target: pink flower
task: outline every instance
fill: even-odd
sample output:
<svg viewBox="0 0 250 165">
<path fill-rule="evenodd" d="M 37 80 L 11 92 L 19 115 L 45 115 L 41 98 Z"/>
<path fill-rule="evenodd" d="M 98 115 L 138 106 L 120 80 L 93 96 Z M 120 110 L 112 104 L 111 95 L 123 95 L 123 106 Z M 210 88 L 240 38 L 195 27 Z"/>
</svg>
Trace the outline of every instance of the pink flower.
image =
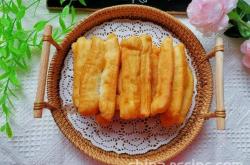
<svg viewBox="0 0 250 165">
<path fill-rule="evenodd" d="M 228 26 L 228 23 L 229 19 L 227 15 L 231 10 L 235 8 L 237 4 L 237 0 L 193 0 L 189 5 L 187 9 L 187 14 L 189 18 L 190 23 L 194 25 L 197 29 L 206 34 L 207 34 L 220 31 L 224 29 Z"/>
<path fill-rule="evenodd" d="M 242 43 L 241 48 L 240 48 L 242 53 L 245 54 L 242 60 L 243 65 L 247 67 L 248 68 L 250 68 L 250 40 L 246 40 L 246 41 Z"/>
<path fill-rule="evenodd" d="M 245 55 L 242 60 L 243 65 L 248 68 L 250 69 L 250 56 Z"/>
<path fill-rule="evenodd" d="M 240 48 L 242 53 L 247 55 L 250 56 L 250 39 L 245 41 L 244 41 L 241 46 L 241 48 Z"/>
</svg>

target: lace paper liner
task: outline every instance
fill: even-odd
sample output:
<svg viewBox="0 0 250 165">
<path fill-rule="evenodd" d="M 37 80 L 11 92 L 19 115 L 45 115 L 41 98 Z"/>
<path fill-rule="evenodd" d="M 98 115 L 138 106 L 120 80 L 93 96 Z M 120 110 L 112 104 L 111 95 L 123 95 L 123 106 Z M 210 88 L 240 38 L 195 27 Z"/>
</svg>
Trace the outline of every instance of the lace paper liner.
<svg viewBox="0 0 250 165">
<path fill-rule="evenodd" d="M 159 117 L 126 121 L 118 119 L 118 117 L 114 117 L 113 123 L 106 127 L 101 126 L 96 122 L 94 117 L 87 117 L 81 116 L 71 107 L 69 113 L 66 114 L 75 129 L 81 133 L 83 137 L 91 141 L 92 144 L 106 151 L 112 151 L 120 154 L 124 153 L 132 155 L 141 154 L 145 153 L 151 150 L 154 150 L 168 143 L 177 136 L 178 132 L 184 127 L 186 122 L 191 115 L 195 105 L 196 87 L 196 78 L 194 74 L 194 90 L 192 105 L 184 123 L 180 126 L 176 126 L 169 128 L 163 128 L 160 124 Z M 106 39 L 108 34 L 113 32 L 118 36 L 119 40 L 133 35 L 148 34 L 152 36 L 153 42 L 155 45 L 159 46 L 162 41 L 165 37 L 170 35 L 174 37 L 174 45 L 180 42 L 175 36 L 160 26 L 150 22 L 144 22 L 137 20 L 120 19 L 109 22 L 107 22 L 95 27 L 86 33 L 85 35 L 88 39 L 93 35 Z M 64 105 L 72 105 L 73 73 L 73 63 L 72 52 L 71 49 L 65 59 L 64 66 L 61 73 L 60 88 L 60 95 Z M 194 73 L 194 70 L 191 64 L 191 60 L 188 54 L 188 50 L 186 50 L 187 57 L 189 65 Z"/>
</svg>

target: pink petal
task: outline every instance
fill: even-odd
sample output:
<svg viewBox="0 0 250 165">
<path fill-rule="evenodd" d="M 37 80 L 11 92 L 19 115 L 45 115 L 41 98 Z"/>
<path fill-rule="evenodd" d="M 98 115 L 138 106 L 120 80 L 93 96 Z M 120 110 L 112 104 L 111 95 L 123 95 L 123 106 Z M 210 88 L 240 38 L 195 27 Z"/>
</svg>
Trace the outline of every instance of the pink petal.
<svg viewBox="0 0 250 165">
<path fill-rule="evenodd" d="M 248 68 L 250 68 L 250 56 L 247 56 L 245 55 L 242 60 L 243 65 Z"/>
<path fill-rule="evenodd" d="M 250 39 L 245 41 L 241 44 L 241 48 L 240 49 L 243 54 L 250 56 Z"/>
<path fill-rule="evenodd" d="M 207 24 L 213 24 L 218 22 L 221 18 L 223 14 L 223 5 L 220 3 L 214 3 L 218 0 L 209 0 L 211 1 L 201 2 L 197 3 L 199 2 L 192 3 L 190 4 L 188 9 L 187 12 L 190 19 L 190 22 L 196 26 L 207 26 Z"/>
<path fill-rule="evenodd" d="M 219 22 L 217 26 L 218 28 L 217 32 L 218 31 L 225 29 L 228 25 L 229 19 L 229 18 L 226 14 Z"/>
<path fill-rule="evenodd" d="M 225 12 L 224 11 L 224 5 L 221 0 L 193 0 L 189 5 L 187 9 L 187 14 L 189 18 L 189 22 L 194 25 L 197 29 L 204 33 L 218 32 L 219 31 L 225 28 L 228 24 L 228 18 Z"/>
<path fill-rule="evenodd" d="M 221 1 L 223 4 L 225 13 L 228 13 L 235 8 L 236 8 L 238 1 L 239 0 L 221 0 Z"/>
</svg>

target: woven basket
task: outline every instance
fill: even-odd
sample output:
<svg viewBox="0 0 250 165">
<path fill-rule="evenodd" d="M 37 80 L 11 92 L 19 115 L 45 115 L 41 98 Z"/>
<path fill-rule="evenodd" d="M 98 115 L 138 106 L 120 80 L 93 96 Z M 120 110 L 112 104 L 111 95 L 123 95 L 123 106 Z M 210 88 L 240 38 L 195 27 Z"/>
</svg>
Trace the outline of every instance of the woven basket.
<svg viewBox="0 0 250 165">
<path fill-rule="evenodd" d="M 60 45 L 56 44 L 50 36 L 51 30 L 47 30 L 47 34 L 44 38 L 44 46 L 48 48 L 49 42 L 56 46 L 57 50 L 51 61 L 49 68 L 47 80 L 47 88 L 48 102 L 43 102 L 45 84 L 41 82 L 46 81 L 46 75 L 48 58 L 42 58 L 41 70 L 40 75 L 41 81 L 39 81 L 37 97 L 34 108 L 36 117 L 41 117 L 42 109 L 45 108 L 51 109 L 52 114 L 55 121 L 62 132 L 79 150 L 95 159 L 108 164 L 128 164 L 135 161 L 144 163 L 152 161 L 157 162 L 171 159 L 185 149 L 195 138 L 199 134 L 204 122 L 204 116 L 210 116 L 200 114 L 208 114 L 210 107 L 212 96 L 212 72 L 210 64 L 205 55 L 206 54 L 201 44 L 192 32 L 180 22 L 172 16 L 164 12 L 154 8 L 138 5 L 121 5 L 119 6 L 111 7 L 100 10 L 92 14 L 87 18 L 79 23 L 64 39 Z M 94 146 L 91 142 L 87 140 L 77 131 L 74 128 L 67 118 L 66 110 L 62 110 L 62 105 L 59 93 L 59 83 L 61 74 L 61 70 L 64 64 L 64 60 L 70 49 L 71 45 L 75 41 L 86 32 L 92 28 L 103 23 L 104 22 L 122 18 L 139 20 L 152 22 L 166 28 L 176 36 L 180 41 L 184 43 L 191 55 L 192 63 L 197 79 L 197 95 L 195 99 L 195 107 L 192 115 L 184 127 L 177 136 L 169 143 L 160 147 L 156 150 L 150 151 L 144 154 L 138 155 L 118 154 L 114 152 L 108 152 Z M 48 55 L 49 50 L 43 50 L 42 55 Z"/>
</svg>

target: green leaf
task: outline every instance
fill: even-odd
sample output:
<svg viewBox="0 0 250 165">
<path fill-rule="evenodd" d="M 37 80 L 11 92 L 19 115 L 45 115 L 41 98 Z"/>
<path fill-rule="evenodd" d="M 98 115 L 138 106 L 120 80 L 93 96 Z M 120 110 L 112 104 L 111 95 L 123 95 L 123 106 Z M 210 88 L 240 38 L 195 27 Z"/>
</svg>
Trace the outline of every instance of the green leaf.
<svg viewBox="0 0 250 165">
<path fill-rule="evenodd" d="M 53 31 L 52 36 L 54 40 L 59 34 L 59 28 L 55 28 Z"/>
<path fill-rule="evenodd" d="M 10 82 L 14 85 L 18 87 L 20 84 L 20 82 L 17 78 L 16 72 L 12 72 L 9 77 L 10 78 Z"/>
<path fill-rule="evenodd" d="M 0 24 L 1 24 L 6 27 L 10 26 L 11 24 L 11 20 L 6 18 L 2 18 L 4 17 L 0 18 Z"/>
<path fill-rule="evenodd" d="M 247 14 L 243 16 L 242 20 L 246 22 L 248 22 L 250 19 L 250 14 Z"/>
<path fill-rule="evenodd" d="M 6 124 L 2 125 L 0 128 L 0 132 L 4 132 L 6 128 Z"/>
<path fill-rule="evenodd" d="M 11 11 L 15 14 L 19 13 L 18 12 L 18 8 L 16 4 L 12 1 L 11 4 Z"/>
<path fill-rule="evenodd" d="M 9 76 L 9 72 L 6 72 L 0 75 L 0 80 L 7 78 Z"/>
<path fill-rule="evenodd" d="M 20 7 L 22 4 L 22 0 L 15 0 L 17 1 L 17 5 Z"/>
<path fill-rule="evenodd" d="M 5 103 L 7 97 L 8 96 L 4 95 L 0 98 L 0 104 L 1 106 L 4 102 Z"/>
<path fill-rule="evenodd" d="M 39 21 L 33 26 L 36 32 L 37 31 L 38 32 L 44 29 L 45 25 L 49 22 L 46 20 L 41 20 Z"/>
<path fill-rule="evenodd" d="M 60 0 L 60 4 L 62 5 L 66 0 Z"/>
<path fill-rule="evenodd" d="M 26 44 L 28 43 L 25 42 L 21 43 L 21 44 L 19 49 L 21 54 L 25 54 L 27 50 L 28 45 Z"/>
<path fill-rule="evenodd" d="M 26 54 L 29 60 L 30 58 L 31 60 L 31 53 L 30 48 L 27 44 Z"/>
<path fill-rule="evenodd" d="M 240 15 L 238 14 L 236 10 L 232 10 L 229 14 L 228 12 L 229 19 L 235 21 L 240 21 L 241 19 Z"/>
<path fill-rule="evenodd" d="M 17 96 L 9 87 L 8 89 L 11 95 L 17 98 Z M 10 104 L 12 104 L 10 100 L 8 99 Z M 8 96 L 8 98 L 9 98 L 9 97 Z"/>
<path fill-rule="evenodd" d="M 3 4 L 0 4 L 0 11 L 3 12 Z"/>
<path fill-rule="evenodd" d="M 23 64 L 17 60 L 14 59 L 14 61 L 17 65 L 19 67 L 24 70 L 28 69 L 27 68 L 26 64 Z"/>
<path fill-rule="evenodd" d="M 8 47 L 10 51 L 13 55 L 22 55 L 22 52 L 18 49 L 13 46 L 15 45 L 14 42 L 10 41 L 8 43 Z"/>
<path fill-rule="evenodd" d="M 8 96 L 8 99 L 7 99 L 9 103 L 11 109 L 12 107 L 14 110 L 15 107 L 13 103 L 12 102 Z M 12 114 L 14 113 L 10 112 L 11 115 L 14 115 Z M 16 96 L 13 97 L 18 98 Z M 9 89 L 9 91 L 10 91 L 10 90 Z"/>
<path fill-rule="evenodd" d="M 237 8 L 240 8 L 244 14 L 250 14 L 250 5 L 246 2 L 243 0 L 239 0 L 237 4 Z"/>
<path fill-rule="evenodd" d="M 62 32 L 65 34 L 66 34 L 71 31 L 71 28 L 67 28 Z"/>
<path fill-rule="evenodd" d="M 59 19 L 59 23 L 60 25 L 63 30 L 63 32 L 66 28 L 66 26 L 63 18 L 60 16 Z"/>
<path fill-rule="evenodd" d="M 9 14 L 9 12 L 13 12 L 10 10 L 12 10 L 11 6 L 8 4 L 7 4 L 3 6 L 3 9 L 4 13 Z"/>
<path fill-rule="evenodd" d="M 75 21 L 76 15 L 76 11 L 74 7 L 72 5 L 71 7 L 71 23 L 72 25 Z"/>
<path fill-rule="evenodd" d="M 37 43 L 37 32 L 35 32 L 35 33 L 32 40 L 33 45 L 36 45 Z"/>
<path fill-rule="evenodd" d="M 24 7 L 21 7 L 20 10 L 19 9 L 16 15 L 17 20 L 20 20 L 24 17 L 26 10 Z"/>
<path fill-rule="evenodd" d="M 6 116 L 6 118 L 9 118 L 10 112 L 9 108 L 5 105 L 7 104 L 2 104 L 2 109 L 4 113 Z"/>
<path fill-rule="evenodd" d="M 16 32 L 15 35 L 18 40 L 23 41 L 25 42 L 28 36 L 27 32 L 23 31 L 24 30 L 20 30 Z"/>
<path fill-rule="evenodd" d="M 82 5 L 87 6 L 86 2 L 84 1 L 86 0 L 79 0 L 79 1 Z"/>
<path fill-rule="evenodd" d="M 12 138 L 13 137 L 13 133 L 11 128 L 9 122 L 7 122 L 5 128 L 6 129 L 6 133 L 8 136 L 8 138 Z"/>
<path fill-rule="evenodd" d="M 242 37 L 248 39 L 250 38 L 250 24 L 246 23 L 242 21 L 237 23 L 239 24 L 238 25 L 239 31 Z"/>
<path fill-rule="evenodd" d="M 61 15 L 62 18 L 64 18 L 69 15 L 69 5 L 66 5 L 63 9 Z"/>
<path fill-rule="evenodd" d="M 7 55 L 7 51 L 6 47 L 2 47 L 0 50 L 0 57 L 4 57 L 3 58 L 7 57 L 8 53 Z"/>
<path fill-rule="evenodd" d="M 21 20 L 17 20 L 16 22 L 16 26 L 17 30 L 21 31 L 23 28 L 22 29 L 22 24 Z"/>
<path fill-rule="evenodd" d="M 9 67 L 5 62 L 0 59 L 0 68 L 6 71 L 9 71 Z"/>
<path fill-rule="evenodd" d="M 234 10 L 232 11 L 228 14 L 230 21 L 234 24 L 232 25 L 237 25 L 239 31 L 242 37 L 248 39 L 250 36 L 250 24 L 246 22 L 243 21 L 240 16 L 237 12 L 238 11 Z"/>
</svg>

